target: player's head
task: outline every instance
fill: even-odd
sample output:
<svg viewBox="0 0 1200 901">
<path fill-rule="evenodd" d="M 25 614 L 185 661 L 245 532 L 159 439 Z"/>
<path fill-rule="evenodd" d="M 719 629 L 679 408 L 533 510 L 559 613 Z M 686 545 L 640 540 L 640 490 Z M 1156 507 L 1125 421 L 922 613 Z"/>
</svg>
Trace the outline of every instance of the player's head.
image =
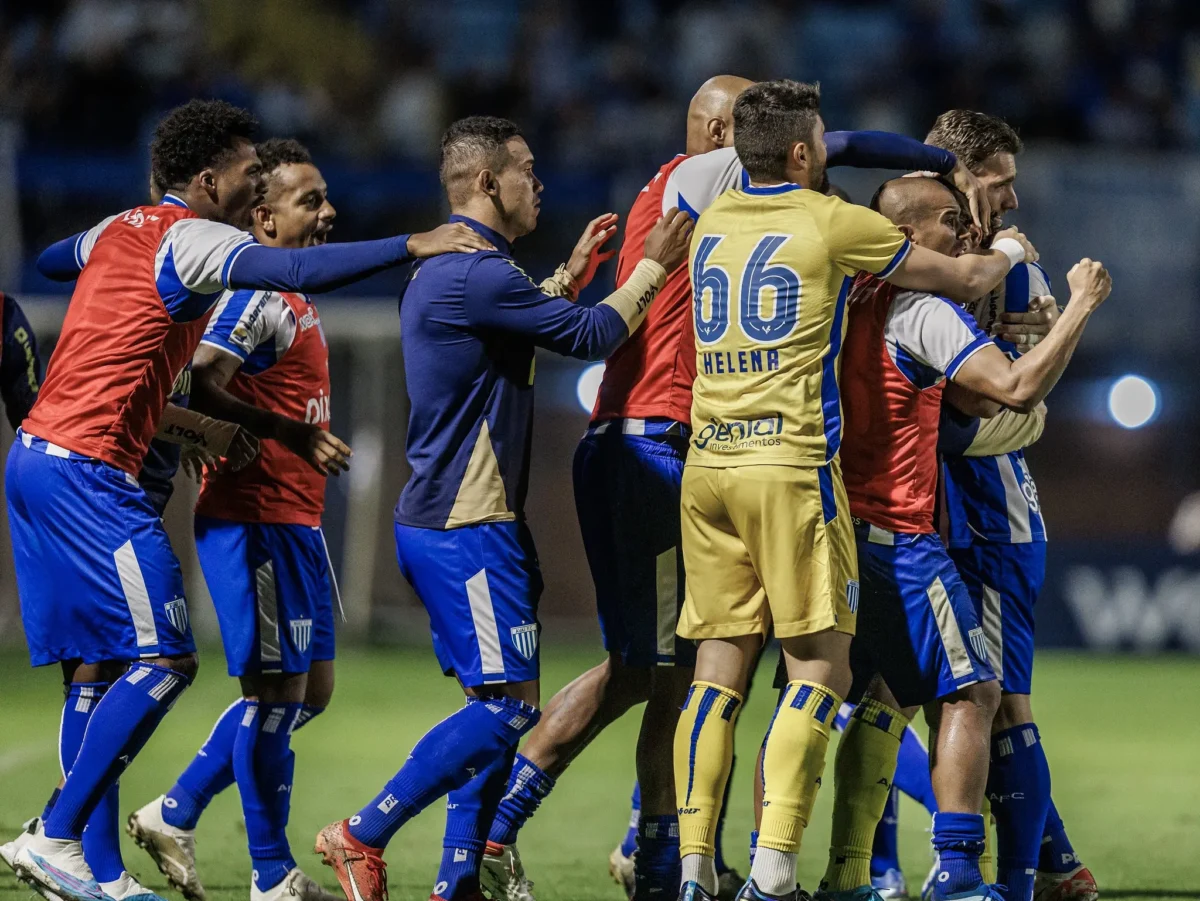
<svg viewBox="0 0 1200 901">
<path fill-rule="evenodd" d="M 727 75 L 717 75 L 704 82 L 693 97 L 688 107 L 686 149 L 687 155 L 696 155 L 733 145 L 734 135 L 733 106 L 737 96 L 754 82 L 739 76 Z"/>
<path fill-rule="evenodd" d="M 969 212 L 964 216 L 964 205 L 954 187 L 941 179 L 926 177 L 902 177 L 887 181 L 877 190 L 869 206 L 883 215 L 899 228 L 913 244 L 950 256 L 959 256 L 967 249 Z"/>
<path fill-rule="evenodd" d="M 290 248 L 301 248 L 325 243 L 337 212 L 327 198 L 327 185 L 306 148 L 296 140 L 274 138 L 256 145 L 266 187 L 264 199 L 253 211 L 253 233 L 261 243 L 271 246 Z"/>
<path fill-rule="evenodd" d="M 249 228 L 252 208 L 262 199 L 263 187 L 261 167 L 252 141 L 259 123 L 249 112 L 222 101 L 193 100 L 170 111 L 157 127 L 151 144 L 151 170 L 154 183 L 161 192 L 178 194 L 201 217 L 221 221 L 240 228 Z"/>
<path fill-rule="evenodd" d="M 950 110 L 940 115 L 926 138 L 926 143 L 951 151 L 973 173 L 978 177 L 986 190 L 991 207 L 993 232 L 1002 227 L 1004 214 L 1019 207 L 1014 185 L 1017 172 L 1015 157 L 1024 147 L 1017 132 L 1001 118 L 970 110 Z"/>
<path fill-rule="evenodd" d="M 742 91 L 734 102 L 733 116 L 735 125 L 734 143 L 739 157 L 750 179 L 755 182 L 795 182 L 807 188 L 824 191 L 827 182 L 824 126 L 820 113 L 820 93 L 818 85 L 786 80 L 755 83 Z"/>
<path fill-rule="evenodd" d="M 479 219 L 482 215 L 510 240 L 529 233 L 536 228 L 542 185 L 533 172 L 534 158 L 518 126 L 509 120 L 490 116 L 472 116 L 453 122 L 442 137 L 439 174 L 453 212 Z"/>
</svg>

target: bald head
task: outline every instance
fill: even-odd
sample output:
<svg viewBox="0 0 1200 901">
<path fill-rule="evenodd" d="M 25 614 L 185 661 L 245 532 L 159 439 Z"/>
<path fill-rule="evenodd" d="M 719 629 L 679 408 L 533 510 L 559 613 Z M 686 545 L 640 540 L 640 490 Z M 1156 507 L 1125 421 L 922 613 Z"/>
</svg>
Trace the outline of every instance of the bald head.
<svg viewBox="0 0 1200 901">
<path fill-rule="evenodd" d="M 686 151 L 690 156 L 733 145 L 733 102 L 742 91 L 754 83 L 748 79 L 731 75 L 718 75 L 707 80 L 693 96 L 688 109 Z"/>
<path fill-rule="evenodd" d="M 901 177 L 885 182 L 877 191 L 870 205 L 902 230 L 913 243 L 947 255 L 955 256 L 962 252 L 966 229 L 963 204 L 954 188 L 942 180 L 925 177 Z"/>
</svg>

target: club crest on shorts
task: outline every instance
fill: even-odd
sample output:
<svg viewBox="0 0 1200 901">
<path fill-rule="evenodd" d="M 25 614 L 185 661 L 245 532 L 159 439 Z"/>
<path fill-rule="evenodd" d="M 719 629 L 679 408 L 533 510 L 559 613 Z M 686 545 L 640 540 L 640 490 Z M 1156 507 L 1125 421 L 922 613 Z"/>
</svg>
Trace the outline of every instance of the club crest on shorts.
<svg viewBox="0 0 1200 901">
<path fill-rule="evenodd" d="M 986 642 L 983 629 L 982 627 L 977 627 L 968 631 L 968 637 L 973 650 L 978 658 L 982 661 L 986 662 L 988 658 Z"/>
<path fill-rule="evenodd" d="M 289 624 L 293 643 L 301 653 L 306 652 L 310 644 L 312 636 L 312 626 L 313 620 L 309 618 L 289 620 Z"/>
<path fill-rule="evenodd" d="M 520 654 L 527 660 L 531 660 L 537 650 L 539 626 L 535 623 L 514 627 L 510 631 L 513 645 Z"/>
<path fill-rule="evenodd" d="M 860 583 L 856 580 L 851 580 L 847 581 L 846 596 L 847 605 L 851 613 L 856 614 L 858 609 L 859 603 Z"/>
<path fill-rule="evenodd" d="M 168 620 L 178 633 L 185 636 L 188 630 L 189 622 L 188 612 L 185 598 L 180 597 L 168 602 L 164 605 L 164 611 Z"/>
</svg>

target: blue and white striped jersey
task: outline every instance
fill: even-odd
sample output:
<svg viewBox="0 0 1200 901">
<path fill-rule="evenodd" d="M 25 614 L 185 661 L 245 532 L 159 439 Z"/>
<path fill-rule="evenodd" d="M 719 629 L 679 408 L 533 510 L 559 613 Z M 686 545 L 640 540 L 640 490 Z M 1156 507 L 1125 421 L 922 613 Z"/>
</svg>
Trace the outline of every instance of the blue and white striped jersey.
<svg viewBox="0 0 1200 901">
<path fill-rule="evenodd" d="M 966 454 L 978 425 L 978 420 L 964 421 L 964 417 L 943 404 L 939 445 L 943 455 L 942 468 L 950 547 L 966 547 L 979 540 L 997 543 L 1025 543 L 1046 541 L 1046 531 L 1036 487 L 1022 449 L 996 456 L 970 456 Z M 998 287 L 976 302 L 966 305 L 984 331 L 989 331 L 1001 313 L 1027 311 L 1031 298 L 1052 293 L 1049 278 L 1038 264 L 1018 264 Z M 996 340 L 997 345 L 1015 359 L 1018 352 L 1012 343 Z"/>
</svg>

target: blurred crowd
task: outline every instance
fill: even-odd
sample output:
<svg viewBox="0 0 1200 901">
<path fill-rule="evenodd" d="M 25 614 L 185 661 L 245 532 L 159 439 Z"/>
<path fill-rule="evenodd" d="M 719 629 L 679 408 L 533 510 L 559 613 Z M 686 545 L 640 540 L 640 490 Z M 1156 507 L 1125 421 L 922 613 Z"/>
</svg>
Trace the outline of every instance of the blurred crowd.
<svg viewBox="0 0 1200 901">
<path fill-rule="evenodd" d="M 1029 139 L 1160 148 L 1200 148 L 1200 3 L 1182 0 L 450 0 L 5 0 L 0 6 L 0 118 L 15 124 L 25 152 L 72 150 L 118 154 L 138 151 L 159 112 L 191 96 L 219 96 L 251 107 L 270 133 L 300 136 L 320 152 L 367 164 L 396 160 L 425 164 L 435 159 L 440 131 L 455 116 L 484 111 L 513 117 L 530 133 L 537 153 L 562 167 L 606 170 L 654 162 L 681 148 L 683 105 L 701 80 L 722 70 L 756 78 L 787 76 L 821 80 L 827 117 L 834 127 L 883 128 L 920 135 L 943 108 L 966 105 L 1005 115 Z"/>
</svg>

